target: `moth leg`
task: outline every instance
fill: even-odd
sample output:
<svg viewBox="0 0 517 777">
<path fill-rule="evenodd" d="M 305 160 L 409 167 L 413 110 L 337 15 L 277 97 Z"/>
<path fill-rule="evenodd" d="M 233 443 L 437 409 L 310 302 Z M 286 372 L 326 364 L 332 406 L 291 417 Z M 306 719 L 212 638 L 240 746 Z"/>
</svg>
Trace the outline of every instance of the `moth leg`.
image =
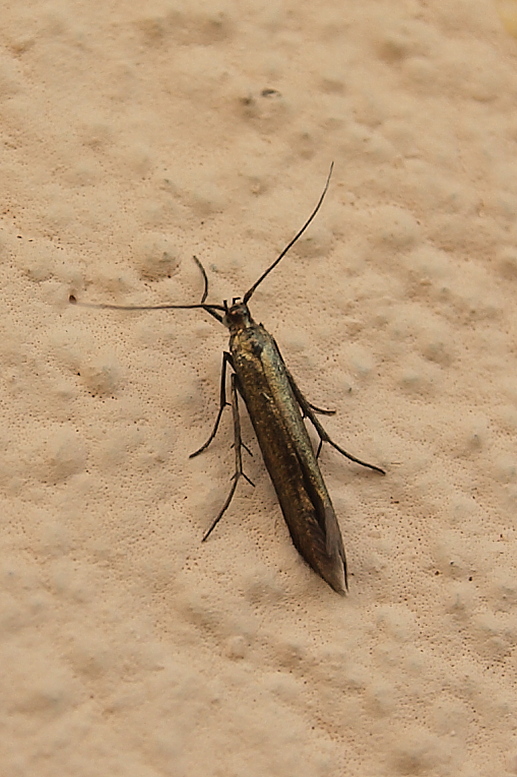
<svg viewBox="0 0 517 777">
<path fill-rule="evenodd" d="M 230 404 L 226 398 L 226 372 L 228 364 L 233 365 L 231 354 L 227 352 L 223 352 L 223 358 L 220 385 L 220 404 L 218 413 L 214 425 L 213 429 L 207 441 L 197 450 L 189 455 L 189 458 L 193 458 L 208 448 L 208 447 L 215 437 L 217 432 L 224 408 Z"/>
<path fill-rule="evenodd" d="M 308 417 L 308 415 L 305 410 L 305 406 L 309 407 L 313 412 L 324 415 L 330 416 L 335 414 L 337 412 L 335 410 L 331 410 L 320 408 L 309 402 L 304 398 L 304 407 L 299 403 L 302 410 L 302 414 L 303 418 Z M 287 369 L 284 361 L 280 353 L 280 350 L 275 340 L 273 339 L 281 358 L 284 367 L 288 376 L 290 382 L 292 386 L 295 385 L 294 379 Z M 297 386 L 296 388 L 296 392 L 302 396 Z"/>
<path fill-rule="evenodd" d="M 339 452 L 350 460 L 360 465 L 371 469 L 385 475 L 385 471 L 379 467 L 363 461 L 352 455 L 347 452 L 333 441 L 323 427 L 313 411 L 313 407 L 305 398 L 301 392 L 289 371 L 286 368 L 288 379 L 296 399 L 304 415 L 309 418 L 317 433 L 320 439 L 317 451 L 316 457 L 318 457 L 322 447 L 323 442 L 327 442 Z"/>
<path fill-rule="evenodd" d="M 337 412 L 334 410 L 323 409 L 316 406 L 311 403 L 307 402 L 307 405 L 311 408 L 313 412 L 324 415 L 331 416 L 329 415 L 333 415 Z"/>
<path fill-rule="evenodd" d="M 250 485 L 255 486 L 243 470 L 242 463 L 241 449 L 243 445 L 241 438 L 241 432 L 237 391 L 237 378 L 235 374 L 231 375 L 231 386 L 232 402 L 231 400 L 234 431 L 235 469 L 230 490 L 226 500 L 222 508 L 210 527 L 205 533 L 202 539 L 202 542 L 206 541 L 228 508 L 234 496 L 240 478 L 243 477 Z"/>
</svg>

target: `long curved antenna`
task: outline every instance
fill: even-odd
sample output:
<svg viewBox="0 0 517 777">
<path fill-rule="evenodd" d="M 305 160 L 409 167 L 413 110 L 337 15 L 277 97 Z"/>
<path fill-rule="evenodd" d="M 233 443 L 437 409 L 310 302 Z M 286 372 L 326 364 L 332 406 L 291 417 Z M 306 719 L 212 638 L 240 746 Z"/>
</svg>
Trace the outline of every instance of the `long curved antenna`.
<svg viewBox="0 0 517 777">
<path fill-rule="evenodd" d="M 206 304 L 205 302 L 208 292 L 208 280 L 205 269 L 199 259 L 195 256 L 192 257 L 201 271 L 204 283 L 204 288 L 200 304 L 180 305 L 175 305 L 167 304 L 152 306 L 130 306 L 102 303 L 97 303 L 79 302 L 74 295 L 69 295 L 69 302 L 78 306 L 96 309 L 107 309 L 132 311 L 155 310 L 182 309 L 202 309 L 222 323 L 223 318 L 217 311 L 226 312 L 223 306 L 215 304 Z"/>
<path fill-rule="evenodd" d="M 205 303 L 206 297 L 208 296 L 208 292 L 209 284 L 207 275 L 205 270 L 202 264 L 198 258 L 194 254 L 193 258 L 198 267 L 201 271 L 204 283 L 204 288 L 201 300 L 201 304 Z"/>
<path fill-rule="evenodd" d="M 201 304 L 175 305 L 167 304 L 152 306 L 131 306 L 102 303 L 91 303 L 78 301 L 74 295 L 70 295 L 69 302 L 78 306 L 95 309 L 103 309 L 133 311 L 164 310 L 175 309 L 202 309 L 222 322 L 222 316 L 215 311 L 225 312 L 224 306 L 213 304 Z"/>
<path fill-rule="evenodd" d="M 334 163 L 332 161 L 325 185 L 324 189 L 320 197 L 316 206 L 310 216 L 302 227 L 287 245 L 276 259 L 263 273 L 259 278 L 245 294 L 242 302 L 247 303 L 257 288 L 262 282 L 277 265 L 306 230 L 315 217 L 321 206 L 328 189 L 330 180 L 333 171 Z"/>
</svg>

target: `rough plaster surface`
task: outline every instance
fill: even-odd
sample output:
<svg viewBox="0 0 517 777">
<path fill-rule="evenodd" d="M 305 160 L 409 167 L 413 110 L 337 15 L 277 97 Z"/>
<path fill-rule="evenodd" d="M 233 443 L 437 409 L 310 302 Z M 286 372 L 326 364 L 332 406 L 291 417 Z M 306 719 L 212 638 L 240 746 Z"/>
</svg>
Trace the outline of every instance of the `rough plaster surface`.
<svg viewBox="0 0 517 777">
<path fill-rule="evenodd" d="M 63 2 L 53 0 L 1 6 L 0 97 L 1 125 L 1 402 L 0 663 L 2 670 L 0 766 L 2 777 L 119 775 L 123 777 L 371 777 L 517 775 L 516 557 L 517 435 L 516 324 L 517 265 L 517 42 L 510 36 L 512 5 L 478 0 L 330 2 Z M 301 562 L 290 541 L 247 421 L 243 429 L 255 456 L 246 467 L 257 488 L 240 487 L 235 503 L 208 543 L 199 540 L 224 499 L 232 466 L 230 418 L 207 453 L 189 462 L 188 454 L 205 440 L 217 408 L 218 370 L 226 331 L 199 312 L 116 313 L 69 306 L 69 293 L 87 301 L 146 304 L 197 301 L 202 288 L 192 255 L 202 258 L 210 277 L 213 302 L 243 293 L 301 225 L 320 194 L 331 159 L 336 169 L 326 203 L 310 232 L 256 294 L 252 312 L 273 332 L 302 388 L 313 402 L 337 408 L 326 428 L 350 451 L 387 468 L 385 479 L 355 467 L 326 449 L 321 461 L 343 532 L 352 574 L 350 596 L 342 601 Z"/>
</svg>

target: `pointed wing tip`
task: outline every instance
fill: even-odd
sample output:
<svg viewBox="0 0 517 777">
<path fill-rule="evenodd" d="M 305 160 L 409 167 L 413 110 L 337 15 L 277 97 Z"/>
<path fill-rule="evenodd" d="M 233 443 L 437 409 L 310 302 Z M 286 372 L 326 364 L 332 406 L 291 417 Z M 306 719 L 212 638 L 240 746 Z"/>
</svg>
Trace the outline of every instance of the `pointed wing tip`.
<svg viewBox="0 0 517 777">
<path fill-rule="evenodd" d="M 349 591 L 346 567 L 342 566 L 339 570 L 337 569 L 332 570 L 331 574 L 323 576 L 320 571 L 319 573 L 330 587 L 338 594 L 343 597 L 347 596 Z"/>
</svg>

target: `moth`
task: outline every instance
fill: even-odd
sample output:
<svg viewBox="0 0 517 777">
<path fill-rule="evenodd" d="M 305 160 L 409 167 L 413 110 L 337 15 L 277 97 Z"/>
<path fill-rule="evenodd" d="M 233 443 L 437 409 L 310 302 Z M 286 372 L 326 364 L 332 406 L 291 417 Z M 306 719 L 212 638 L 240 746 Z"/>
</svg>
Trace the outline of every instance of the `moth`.
<svg viewBox="0 0 517 777">
<path fill-rule="evenodd" d="M 90 307 L 123 310 L 201 309 L 226 326 L 230 333 L 229 350 L 223 353 L 219 408 L 211 434 L 205 443 L 189 457 L 194 457 L 206 450 L 215 437 L 225 408 L 231 405 L 234 434 L 235 469 L 230 490 L 222 508 L 201 541 L 207 539 L 229 507 L 241 477 L 253 485 L 243 470 L 242 449 L 249 450 L 242 440 L 239 410 L 239 397 L 243 400 L 255 431 L 260 449 L 294 545 L 307 564 L 336 592 L 343 595 L 348 588 L 346 556 L 341 532 L 329 494 L 319 467 L 318 459 L 323 443 L 328 443 L 349 460 L 382 474 L 385 470 L 356 458 L 331 440 L 316 414 L 330 415 L 335 412 L 319 408 L 307 401 L 288 369 L 275 340 L 263 325 L 253 320 L 248 305 L 252 295 L 307 229 L 320 209 L 328 189 L 333 168 L 332 163 L 322 194 L 308 219 L 275 260 L 245 293 L 243 297 L 219 304 L 207 303 L 208 279 L 202 264 L 194 257 L 204 279 L 204 289 L 200 303 L 183 305 L 133 306 L 81 303 Z M 315 452 L 304 421 L 305 417 L 311 422 L 319 438 L 319 444 Z M 228 395 L 227 368 L 231 369 L 229 400 Z"/>
</svg>

